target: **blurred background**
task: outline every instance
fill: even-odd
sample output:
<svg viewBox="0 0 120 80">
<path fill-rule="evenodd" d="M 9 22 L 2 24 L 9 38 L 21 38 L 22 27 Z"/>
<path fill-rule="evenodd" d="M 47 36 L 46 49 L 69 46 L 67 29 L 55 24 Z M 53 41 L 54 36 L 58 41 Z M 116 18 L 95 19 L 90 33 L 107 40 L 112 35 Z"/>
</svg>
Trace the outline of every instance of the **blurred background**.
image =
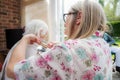
<svg viewBox="0 0 120 80">
<path fill-rule="evenodd" d="M 15 43 L 22 37 L 23 29 L 27 23 L 33 19 L 41 19 L 47 23 L 49 27 L 50 41 L 64 41 L 64 26 L 63 17 L 63 13 L 67 13 L 69 9 L 70 5 L 74 4 L 74 3 L 79 0 L 0 0 L 0 69 L 8 52 Z M 113 29 L 111 33 L 111 35 L 115 38 L 116 42 L 120 45 L 120 0 L 95 0 L 101 3 L 105 11 L 108 20 L 110 25 L 112 25 Z"/>
</svg>

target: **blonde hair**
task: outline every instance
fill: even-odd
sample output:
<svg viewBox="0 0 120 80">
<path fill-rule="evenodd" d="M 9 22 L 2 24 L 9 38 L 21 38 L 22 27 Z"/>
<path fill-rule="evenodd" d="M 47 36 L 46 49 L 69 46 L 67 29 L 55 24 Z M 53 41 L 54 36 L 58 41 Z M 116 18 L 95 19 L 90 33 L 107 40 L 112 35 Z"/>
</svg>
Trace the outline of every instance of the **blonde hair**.
<svg viewBox="0 0 120 80">
<path fill-rule="evenodd" d="M 69 33 L 68 38 L 76 39 L 74 38 L 83 38 L 88 37 L 93 34 L 96 30 L 105 31 L 107 28 L 106 22 L 107 22 L 105 14 L 103 9 L 101 5 L 97 2 L 93 0 L 81 0 L 83 1 L 78 1 L 77 3 L 73 5 L 70 11 L 75 12 L 81 12 L 82 14 L 80 24 L 81 25 L 77 26 L 77 30 L 72 32 L 70 32 L 71 31 L 73 30 L 75 26 L 73 25 L 74 26 L 70 26 L 70 28 Z M 73 22 L 72 24 L 74 24 Z"/>
</svg>

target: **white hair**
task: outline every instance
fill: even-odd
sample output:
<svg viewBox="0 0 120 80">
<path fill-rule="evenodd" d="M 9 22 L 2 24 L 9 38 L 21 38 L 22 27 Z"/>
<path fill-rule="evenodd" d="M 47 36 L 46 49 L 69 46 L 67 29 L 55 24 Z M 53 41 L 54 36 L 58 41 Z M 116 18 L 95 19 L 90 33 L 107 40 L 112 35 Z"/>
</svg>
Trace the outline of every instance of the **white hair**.
<svg viewBox="0 0 120 80">
<path fill-rule="evenodd" d="M 25 31 L 23 35 L 30 34 L 34 34 L 38 36 L 45 35 L 46 35 L 47 31 L 48 33 L 48 28 L 47 24 L 43 21 L 38 19 L 35 19 L 31 21 L 25 26 Z"/>
</svg>

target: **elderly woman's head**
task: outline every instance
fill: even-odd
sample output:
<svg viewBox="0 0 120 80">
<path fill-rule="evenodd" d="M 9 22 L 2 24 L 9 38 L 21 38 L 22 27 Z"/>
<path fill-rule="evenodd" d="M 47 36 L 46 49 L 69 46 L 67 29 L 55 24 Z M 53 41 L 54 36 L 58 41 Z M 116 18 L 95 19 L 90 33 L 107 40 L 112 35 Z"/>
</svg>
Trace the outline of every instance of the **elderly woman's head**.
<svg viewBox="0 0 120 80">
<path fill-rule="evenodd" d="M 98 2 L 94 0 L 83 0 L 79 1 L 71 7 L 71 8 L 68 14 L 66 14 L 67 16 L 65 21 L 65 25 L 66 29 L 65 31 L 68 36 L 68 38 L 73 38 L 71 39 L 79 38 L 83 38 L 88 37 L 93 34 L 96 30 L 100 30 L 102 31 L 106 30 L 107 26 L 106 25 L 106 17 L 104 11 L 102 7 L 99 3 L 100 2 Z"/>
<path fill-rule="evenodd" d="M 43 39 L 48 40 L 48 28 L 47 24 L 43 21 L 38 19 L 35 19 L 31 21 L 25 26 L 25 31 L 23 35 L 30 34 L 34 34 Z"/>
</svg>

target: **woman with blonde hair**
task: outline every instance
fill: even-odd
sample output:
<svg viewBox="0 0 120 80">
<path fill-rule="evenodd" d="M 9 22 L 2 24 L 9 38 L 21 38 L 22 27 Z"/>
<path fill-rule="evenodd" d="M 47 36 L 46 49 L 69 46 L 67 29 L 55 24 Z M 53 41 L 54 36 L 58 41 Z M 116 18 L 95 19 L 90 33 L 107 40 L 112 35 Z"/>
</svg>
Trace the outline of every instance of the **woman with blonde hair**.
<svg viewBox="0 0 120 80">
<path fill-rule="evenodd" d="M 44 41 L 45 44 L 48 40 L 48 28 L 47 24 L 43 21 L 39 19 L 34 19 L 30 21 L 25 27 L 25 33 L 24 31 L 23 36 L 29 34 L 33 34 L 37 36 L 38 36 L 39 39 L 43 41 Z M 19 45 L 19 41 L 20 42 L 19 40 L 11 49 L 8 53 L 8 54 L 6 58 L 2 67 L 1 75 L 0 80 L 12 80 L 12 79 L 7 77 L 5 70 L 6 70 L 6 65 L 7 65 L 9 61 L 11 56 L 12 56 L 12 53 L 17 45 Z M 25 58 L 27 59 L 28 58 L 31 56 L 32 56 L 37 53 L 37 49 L 41 47 L 41 51 L 45 51 L 45 48 L 42 48 L 46 46 L 46 45 L 41 46 L 36 43 L 32 44 L 27 45 Z"/>
<path fill-rule="evenodd" d="M 40 42 L 35 35 L 26 35 L 21 39 L 20 43 L 15 49 L 8 64 L 7 69 L 7 75 L 12 78 L 19 80 L 100 80 L 112 80 L 112 64 L 109 46 L 106 42 L 100 35 L 101 31 L 105 31 L 106 29 L 106 19 L 105 14 L 100 4 L 97 2 L 93 0 L 83 0 L 78 2 L 72 6 L 68 13 L 64 14 L 65 28 L 65 32 L 69 39 L 64 42 L 60 43 L 59 43 L 53 46 L 49 51 L 41 53 L 42 54 L 35 55 L 25 60 L 25 56 L 26 46 L 32 42 L 33 41 L 36 43 L 40 43 Z M 17 58 L 15 57 L 19 56 L 22 58 Z"/>
</svg>

